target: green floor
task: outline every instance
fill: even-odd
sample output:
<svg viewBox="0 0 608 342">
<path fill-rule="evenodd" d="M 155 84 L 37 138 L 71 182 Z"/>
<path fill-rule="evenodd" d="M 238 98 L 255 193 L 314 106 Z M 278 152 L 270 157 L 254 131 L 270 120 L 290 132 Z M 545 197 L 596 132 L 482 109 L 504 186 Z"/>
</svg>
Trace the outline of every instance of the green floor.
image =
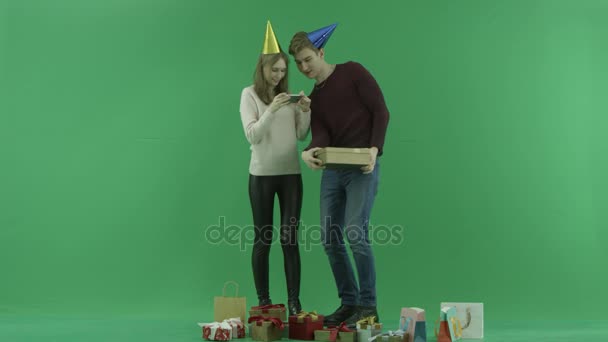
<svg viewBox="0 0 608 342">
<path fill-rule="evenodd" d="M 112 341 L 144 341 L 148 342 L 195 341 L 201 341 L 201 333 L 196 321 L 165 319 L 146 319 L 138 317 L 112 317 L 92 319 L 88 319 L 66 316 L 54 316 L 0 315 L 0 342 L 45 341 L 60 341 L 64 342 L 77 341 L 81 342 Z M 590 341 L 597 342 L 608 341 L 608 321 L 555 321 L 525 322 L 486 322 L 485 327 L 486 331 L 484 341 L 496 342 L 500 341 L 511 342 L 555 342 L 559 341 L 578 342 Z M 431 328 L 428 327 L 429 337 L 428 341 L 435 341 Z M 385 321 L 385 326 L 390 324 Z M 251 340 L 247 338 L 243 342 Z"/>
</svg>

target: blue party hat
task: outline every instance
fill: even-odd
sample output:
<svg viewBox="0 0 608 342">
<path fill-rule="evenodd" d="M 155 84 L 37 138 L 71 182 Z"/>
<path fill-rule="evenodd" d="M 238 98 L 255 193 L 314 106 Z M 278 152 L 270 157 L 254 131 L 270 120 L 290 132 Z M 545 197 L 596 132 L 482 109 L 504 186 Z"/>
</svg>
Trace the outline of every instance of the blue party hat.
<svg viewBox="0 0 608 342">
<path fill-rule="evenodd" d="M 323 48 L 329 39 L 331 35 L 337 26 L 337 23 L 324 27 L 314 31 L 307 34 L 308 38 L 317 49 Z"/>
</svg>

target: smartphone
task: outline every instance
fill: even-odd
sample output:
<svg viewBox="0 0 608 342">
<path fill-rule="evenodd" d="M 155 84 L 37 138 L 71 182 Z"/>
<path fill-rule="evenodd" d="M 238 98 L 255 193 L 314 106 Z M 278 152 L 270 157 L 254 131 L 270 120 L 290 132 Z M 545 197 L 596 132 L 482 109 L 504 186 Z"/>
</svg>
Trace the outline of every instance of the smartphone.
<svg viewBox="0 0 608 342">
<path fill-rule="evenodd" d="M 303 96 L 299 94 L 289 94 L 290 98 L 290 103 L 297 103 L 300 99 Z"/>
</svg>

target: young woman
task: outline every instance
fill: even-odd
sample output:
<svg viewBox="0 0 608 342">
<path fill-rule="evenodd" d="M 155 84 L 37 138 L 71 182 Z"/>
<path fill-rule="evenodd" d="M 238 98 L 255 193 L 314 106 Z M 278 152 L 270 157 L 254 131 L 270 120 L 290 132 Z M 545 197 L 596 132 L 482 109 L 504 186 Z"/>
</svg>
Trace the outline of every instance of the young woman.
<svg viewBox="0 0 608 342">
<path fill-rule="evenodd" d="M 300 92 L 300 97 L 295 104 L 288 94 L 288 56 L 280 49 L 269 21 L 268 23 L 263 51 L 258 60 L 254 74 L 254 84 L 243 89 L 241 96 L 240 111 L 242 122 L 246 137 L 251 146 L 251 157 L 249 169 L 249 193 L 253 216 L 255 236 L 252 258 L 252 267 L 259 305 L 273 304 L 269 293 L 269 254 L 274 231 L 273 220 L 274 199 L 276 194 L 280 205 L 281 217 L 279 234 L 284 258 L 284 267 L 287 283 L 288 305 L 290 316 L 302 310 L 299 299 L 300 285 L 300 257 L 297 236 L 297 232 L 300 216 L 303 192 L 297 140 L 302 140 L 307 136 L 310 125 L 310 99 Z"/>
</svg>

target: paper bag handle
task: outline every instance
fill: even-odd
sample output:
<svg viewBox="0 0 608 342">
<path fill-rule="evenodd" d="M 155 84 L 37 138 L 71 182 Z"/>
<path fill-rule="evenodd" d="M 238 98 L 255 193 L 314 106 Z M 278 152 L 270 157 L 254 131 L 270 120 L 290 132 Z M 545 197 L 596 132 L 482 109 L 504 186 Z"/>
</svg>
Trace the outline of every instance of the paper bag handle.
<svg viewBox="0 0 608 342">
<path fill-rule="evenodd" d="M 466 310 L 466 321 L 464 325 L 462 327 L 463 330 L 468 328 L 471 322 L 472 318 L 471 311 L 470 307 L 467 307 Z"/>
<path fill-rule="evenodd" d="M 225 282 L 222 292 L 222 296 L 225 297 L 226 297 L 226 288 L 229 284 L 233 284 L 235 287 L 235 293 L 234 297 L 238 297 L 239 286 L 237 282 L 233 281 L 229 281 Z"/>
<path fill-rule="evenodd" d="M 460 320 L 457 318 L 452 317 L 452 321 L 451 321 L 456 339 L 460 339 L 462 336 L 462 328 Z"/>
</svg>

